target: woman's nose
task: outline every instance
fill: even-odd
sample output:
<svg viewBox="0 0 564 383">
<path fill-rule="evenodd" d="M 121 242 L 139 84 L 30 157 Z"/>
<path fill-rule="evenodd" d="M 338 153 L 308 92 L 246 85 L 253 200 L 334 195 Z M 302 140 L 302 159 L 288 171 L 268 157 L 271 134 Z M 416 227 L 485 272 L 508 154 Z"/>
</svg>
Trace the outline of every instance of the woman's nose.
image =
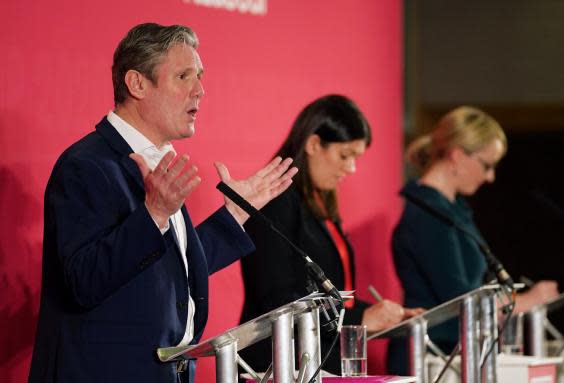
<svg viewBox="0 0 564 383">
<path fill-rule="evenodd" d="M 348 174 L 352 174 L 356 172 L 356 163 L 355 159 L 348 159 L 345 165 L 345 170 L 347 173 Z"/>
<path fill-rule="evenodd" d="M 496 169 L 492 168 L 486 173 L 486 181 L 489 183 L 493 183 L 495 180 L 496 175 L 495 174 L 495 170 Z"/>
</svg>

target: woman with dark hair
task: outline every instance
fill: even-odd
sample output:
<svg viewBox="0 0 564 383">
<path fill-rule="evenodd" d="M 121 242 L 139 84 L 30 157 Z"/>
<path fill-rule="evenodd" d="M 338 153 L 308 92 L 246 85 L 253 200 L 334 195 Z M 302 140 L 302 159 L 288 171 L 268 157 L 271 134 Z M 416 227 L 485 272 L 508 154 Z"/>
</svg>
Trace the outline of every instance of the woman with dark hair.
<svg viewBox="0 0 564 383">
<path fill-rule="evenodd" d="M 354 290 L 354 258 L 353 251 L 341 227 L 336 191 L 338 183 L 346 176 L 355 173 L 356 159 L 364 153 L 372 139 L 370 125 L 353 101 L 341 95 L 330 95 L 318 99 L 306 106 L 298 116 L 288 136 L 276 155 L 294 158 L 294 165 L 300 169 L 290 189 L 261 209 L 289 239 L 308 254 L 324 271 L 326 275 L 339 290 Z M 245 288 L 245 301 L 241 319 L 242 323 L 308 294 L 308 283 L 304 261 L 284 241 L 261 222 L 251 219 L 244 225 L 256 246 L 256 251 L 242 260 L 242 270 Z M 388 327 L 417 312 L 386 300 L 375 305 L 357 300 L 346 302 L 345 324 L 366 324 L 368 331 L 377 331 Z M 257 371 L 265 371 L 271 360 L 270 339 L 242 351 L 241 356 Z M 341 369 L 338 342 L 323 369 L 338 374 Z M 322 356 L 327 352 L 331 339 L 322 337 Z"/>
<path fill-rule="evenodd" d="M 405 305 L 431 308 L 479 287 L 485 282 L 486 262 L 475 238 L 485 243 L 472 218 L 472 211 L 463 197 L 473 195 L 481 185 L 495 181 L 495 167 L 507 151 L 507 139 L 499 123 L 489 115 L 474 107 L 462 106 L 451 111 L 441 118 L 431 132 L 416 139 L 407 147 L 407 160 L 421 171 L 421 177 L 417 180 L 408 182 L 400 193 L 406 198 L 406 204 L 400 220 L 393 233 L 392 247 L 395 266 L 404 290 Z M 521 312 L 558 295 L 556 283 L 552 281 L 540 281 L 527 292 L 517 295 L 515 311 Z M 458 321 L 455 319 L 430 329 L 429 336 L 445 353 L 450 353 L 458 341 Z M 404 339 L 392 339 L 389 345 L 388 358 L 388 367 L 391 373 L 407 374 L 407 347 Z M 461 230 L 423 209 L 419 205 L 424 205 L 453 221 Z"/>
</svg>

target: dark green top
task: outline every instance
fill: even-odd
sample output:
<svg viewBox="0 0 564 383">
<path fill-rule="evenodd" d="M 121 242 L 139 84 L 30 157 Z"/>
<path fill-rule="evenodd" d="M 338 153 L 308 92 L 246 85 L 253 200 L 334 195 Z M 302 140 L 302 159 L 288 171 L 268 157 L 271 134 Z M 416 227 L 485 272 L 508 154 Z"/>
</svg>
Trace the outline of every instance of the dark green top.
<svg viewBox="0 0 564 383">
<path fill-rule="evenodd" d="M 392 241 L 393 257 L 397 273 L 404 290 L 406 307 L 418 307 L 431 308 L 477 288 L 482 285 L 486 269 L 485 259 L 476 242 L 467 234 L 419 207 L 406 198 L 405 208 L 399 222 L 394 231 Z M 401 191 L 402 196 L 409 195 L 423 202 L 443 214 L 463 228 L 483 240 L 474 223 L 471 209 L 463 198 L 459 196 L 452 203 L 437 190 L 410 180 Z M 446 352 L 450 352 L 458 340 L 458 320 L 452 320 L 429 330 L 429 337 Z M 389 365 L 395 374 L 407 372 L 393 367 L 403 364 L 400 359 L 405 358 L 405 340 L 398 340 L 391 343 L 389 351 Z"/>
</svg>

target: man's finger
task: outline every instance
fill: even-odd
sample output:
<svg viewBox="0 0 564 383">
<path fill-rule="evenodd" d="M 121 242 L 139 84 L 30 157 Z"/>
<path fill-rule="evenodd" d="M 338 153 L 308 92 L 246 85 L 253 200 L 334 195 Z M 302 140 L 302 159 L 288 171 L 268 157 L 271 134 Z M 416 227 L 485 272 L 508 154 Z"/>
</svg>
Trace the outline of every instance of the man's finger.
<svg viewBox="0 0 564 383">
<path fill-rule="evenodd" d="M 289 179 L 291 180 L 298 172 L 300 170 L 296 167 L 292 167 L 281 177 L 279 178 L 283 181 L 285 181 Z"/>
<path fill-rule="evenodd" d="M 213 163 L 215 167 L 219 177 L 220 177 L 221 181 L 226 182 L 230 180 L 231 179 L 230 174 L 227 168 L 223 163 L 217 161 Z"/>
<path fill-rule="evenodd" d="M 201 180 L 202 179 L 198 176 L 197 176 L 193 178 L 180 189 L 179 193 L 185 198 L 200 184 Z"/>
<path fill-rule="evenodd" d="M 174 181 L 175 184 L 179 190 L 183 189 L 189 180 L 193 178 L 196 174 L 198 170 L 196 166 L 192 165 Z"/>
<path fill-rule="evenodd" d="M 271 194 L 272 198 L 274 198 L 281 194 L 292 184 L 293 180 L 291 179 L 286 179 L 288 180 L 284 180 L 283 182 L 276 186 L 271 189 Z"/>
<path fill-rule="evenodd" d="M 275 167 L 267 174 L 264 175 L 263 178 L 267 183 L 272 181 L 280 177 L 290 166 L 294 159 L 290 158 L 286 158 L 285 160 L 281 162 Z"/>
<path fill-rule="evenodd" d="M 298 173 L 298 168 L 294 167 L 292 167 L 285 173 L 280 177 L 275 179 L 271 182 L 270 182 L 268 186 L 272 189 L 276 188 L 277 187 L 281 184 L 292 180 L 293 176 Z"/>
<path fill-rule="evenodd" d="M 282 162 L 282 159 L 279 155 L 272 160 L 263 168 L 259 170 L 256 174 L 257 176 L 262 177 L 266 176 L 269 173 L 277 166 Z"/>
<path fill-rule="evenodd" d="M 169 164 L 166 175 L 167 178 L 172 179 L 176 178 L 183 170 L 185 166 L 189 159 L 189 155 L 184 154 L 177 157 L 176 161 L 174 161 L 174 163 Z"/>
<path fill-rule="evenodd" d="M 155 176 L 160 177 L 167 173 L 168 169 L 169 166 L 173 159 L 174 159 L 175 155 L 173 151 L 168 151 L 158 164 L 154 171 Z"/>
</svg>

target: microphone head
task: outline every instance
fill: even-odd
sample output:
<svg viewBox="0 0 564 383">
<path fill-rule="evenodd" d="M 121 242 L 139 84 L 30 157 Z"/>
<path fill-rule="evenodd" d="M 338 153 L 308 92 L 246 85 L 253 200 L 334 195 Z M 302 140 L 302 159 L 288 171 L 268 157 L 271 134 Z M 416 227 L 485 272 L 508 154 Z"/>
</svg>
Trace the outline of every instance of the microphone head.
<svg viewBox="0 0 564 383">
<path fill-rule="evenodd" d="M 514 282 L 510 275 L 504 268 L 500 261 L 492 254 L 488 251 L 489 252 L 485 252 L 488 265 L 491 271 L 495 274 L 497 279 L 500 284 L 505 285 L 512 289 Z"/>
<path fill-rule="evenodd" d="M 306 268 L 310 276 L 315 282 L 318 286 L 321 289 L 329 296 L 335 299 L 339 304 L 343 305 L 343 300 L 339 292 L 331 282 L 326 276 L 319 265 L 312 261 L 306 261 Z"/>
</svg>

